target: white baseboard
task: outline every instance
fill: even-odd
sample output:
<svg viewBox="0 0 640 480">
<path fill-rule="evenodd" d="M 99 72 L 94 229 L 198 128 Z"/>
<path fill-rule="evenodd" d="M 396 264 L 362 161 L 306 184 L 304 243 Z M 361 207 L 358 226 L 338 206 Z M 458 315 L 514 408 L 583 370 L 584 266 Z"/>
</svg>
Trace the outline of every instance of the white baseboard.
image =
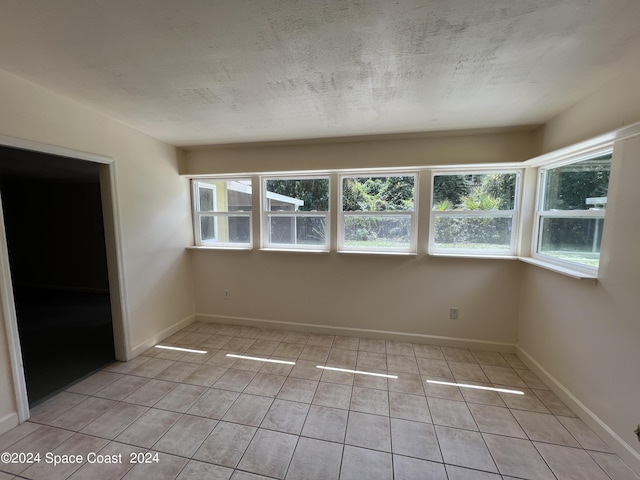
<svg viewBox="0 0 640 480">
<path fill-rule="evenodd" d="M 566 403 L 577 416 L 586 424 L 617 454 L 626 462 L 629 467 L 637 473 L 640 473 L 640 454 L 636 451 L 616 433 L 592 411 L 587 407 L 561 383 L 554 377 L 524 349 L 520 346 L 516 346 L 517 352 L 520 357 L 527 366 L 542 379 L 561 400 Z"/>
<path fill-rule="evenodd" d="M 13 412 L 0 418 L 0 435 L 4 434 L 13 428 L 19 425 L 19 420 L 17 412 Z"/>
<path fill-rule="evenodd" d="M 195 321 L 195 315 L 191 315 L 174 324 L 149 338 L 132 348 L 130 359 L 134 358 L 155 345 L 170 336 L 189 325 Z"/>
<path fill-rule="evenodd" d="M 215 323 L 249 326 L 264 328 L 297 330 L 303 332 L 333 335 L 354 336 L 385 339 L 417 343 L 426 344 L 433 344 L 444 346 L 496 351 L 507 353 L 515 353 L 515 344 L 449 337 L 369 329 L 324 325 L 279 321 L 263 319 L 207 314 L 195 314 L 196 321 Z"/>
</svg>

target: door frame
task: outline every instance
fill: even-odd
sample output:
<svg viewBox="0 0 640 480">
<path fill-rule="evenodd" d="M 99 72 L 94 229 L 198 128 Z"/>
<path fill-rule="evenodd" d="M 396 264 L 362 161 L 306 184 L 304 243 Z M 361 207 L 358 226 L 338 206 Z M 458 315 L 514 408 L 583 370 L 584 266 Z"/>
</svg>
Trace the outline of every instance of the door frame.
<svg viewBox="0 0 640 480">
<path fill-rule="evenodd" d="M 117 360 L 126 361 L 131 359 L 131 350 L 129 334 L 129 325 L 122 252 L 122 241 L 120 227 L 116 180 L 115 162 L 112 158 L 16 138 L 0 135 L 0 145 L 35 152 L 55 155 L 99 164 L 99 175 L 102 205 L 110 296 L 115 355 Z M 30 413 L 15 306 L 2 204 L 0 201 L 0 312 L 5 324 L 19 424 L 29 419 Z"/>
</svg>

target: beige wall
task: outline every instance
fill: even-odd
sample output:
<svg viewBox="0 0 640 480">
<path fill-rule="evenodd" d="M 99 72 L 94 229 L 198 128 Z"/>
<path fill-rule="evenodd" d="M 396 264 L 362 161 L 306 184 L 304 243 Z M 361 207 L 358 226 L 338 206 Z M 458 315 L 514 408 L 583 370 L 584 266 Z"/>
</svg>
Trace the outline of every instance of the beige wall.
<svg viewBox="0 0 640 480">
<path fill-rule="evenodd" d="M 178 175 L 176 149 L 133 130 L 88 108 L 8 74 L 0 71 L 0 135 L 12 137 L 112 157 L 115 164 L 118 211 L 123 250 L 124 276 L 131 348 L 141 345 L 193 314 L 192 286 L 187 255 L 183 248 L 192 242 L 188 184 L 186 180 Z M 0 418 L 15 411 L 13 386 L 10 380 L 4 321 L 0 338 Z"/>
<path fill-rule="evenodd" d="M 191 250 L 197 314 L 308 324 L 332 327 L 389 331 L 417 335 L 447 337 L 511 344 L 516 342 L 520 266 L 516 261 L 494 260 L 471 260 L 429 257 L 426 253 L 428 226 L 429 197 L 423 188 L 420 204 L 419 230 L 421 237 L 417 256 L 385 256 L 329 253 L 321 254 L 291 252 Z M 183 173 L 208 174 L 231 172 L 235 165 L 238 172 L 282 171 L 289 169 L 351 168 L 521 161 L 531 156 L 535 139 L 532 132 L 511 132 L 457 136 L 291 145 L 214 148 L 187 152 L 182 166 Z M 449 320 L 450 306 L 461 308 L 460 320 Z M 429 171 L 424 171 L 421 183 L 428 186 L 430 181 Z M 223 299 L 223 289 L 231 290 L 231 300 Z"/>
<path fill-rule="evenodd" d="M 518 162 L 526 160 L 538 154 L 538 139 L 533 130 L 494 133 L 478 131 L 463 134 L 432 134 L 421 136 L 413 135 L 406 138 L 374 137 L 358 141 L 308 142 L 285 144 L 233 146 L 191 150 L 184 152 L 180 167 L 180 173 L 190 175 L 326 169 L 380 168 L 402 166 L 444 165 L 502 162 Z"/>
<path fill-rule="evenodd" d="M 232 252 L 196 250 L 191 252 L 195 284 L 196 313 L 354 329 L 368 329 L 420 335 L 449 337 L 515 344 L 520 265 L 514 261 L 448 259 L 444 258 L 335 254 L 246 251 Z M 449 320 L 449 306 L 460 307 L 460 320 Z M 231 300 L 223 299 L 223 288 L 231 291 Z"/>
<path fill-rule="evenodd" d="M 543 130 L 542 147 L 544 153 L 610 132 L 640 121 L 640 93 L 638 89 L 640 82 L 640 59 L 634 63 L 630 63 L 628 71 L 613 81 L 605 85 L 546 124 Z"/>
<path fill-rule="evenodd" d="M 637 209 L 640 204 L 640 161 L 640 138 L 636 137 L 615 145 L 601 257 L 599 282 L 572 279 L 528 265 L 523 269 L 518 338 L 520 347 L 531 356 L 550 374 L 627 444 L 625 459 L 640 472 L 640 445 L 633 431 L 640 421 L 638 402 L 640 398 L 640 384 L 637 380 L 640 369 L 640 216 Z M 624 77 L 605 87 L 548 124 L 545 130 L 545 144 L 559 147 L 640 120 L 640 99 L 637 94 L 637 84 Z M 601 101 L 607 97 L 611 105 L 625 106 L 619 110 L 620 116 L 616 118 L 616 110 L 603 109 Z M 601 119 L 601 131 L 595 128 Z"/>
</svg>

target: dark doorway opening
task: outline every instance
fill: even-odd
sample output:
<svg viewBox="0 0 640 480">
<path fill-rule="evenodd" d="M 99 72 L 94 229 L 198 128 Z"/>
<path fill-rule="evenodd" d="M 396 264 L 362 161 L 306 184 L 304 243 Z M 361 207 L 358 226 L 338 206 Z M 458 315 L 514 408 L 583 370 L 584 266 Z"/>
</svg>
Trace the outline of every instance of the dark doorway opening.
<svg viewBox="0 0 640 480">
<path fill-rule="evenodd" d="M 99 172 L 100 165 L 92 162 L 0 146 L 0 186 L 19 334 L 29 403 L 31 407 L 115 359 Z"/>
</svg>

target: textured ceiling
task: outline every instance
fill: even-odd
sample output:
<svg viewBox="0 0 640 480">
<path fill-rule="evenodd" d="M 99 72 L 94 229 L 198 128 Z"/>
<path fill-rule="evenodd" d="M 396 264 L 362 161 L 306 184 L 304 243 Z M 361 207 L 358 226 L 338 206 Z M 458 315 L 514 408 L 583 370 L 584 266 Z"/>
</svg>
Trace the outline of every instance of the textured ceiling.
<svg viewBox="0 0 640 480">
<path fill-rule="evenodd" d="M 640 0 L 231 0 L 0 0 L 0 68 L 88 105 L 168 143 L 181 146 L 189 145 L 498 127 L 544 123 L 620 73 L 630 63 L 640 61 Z"/>
</svg>

